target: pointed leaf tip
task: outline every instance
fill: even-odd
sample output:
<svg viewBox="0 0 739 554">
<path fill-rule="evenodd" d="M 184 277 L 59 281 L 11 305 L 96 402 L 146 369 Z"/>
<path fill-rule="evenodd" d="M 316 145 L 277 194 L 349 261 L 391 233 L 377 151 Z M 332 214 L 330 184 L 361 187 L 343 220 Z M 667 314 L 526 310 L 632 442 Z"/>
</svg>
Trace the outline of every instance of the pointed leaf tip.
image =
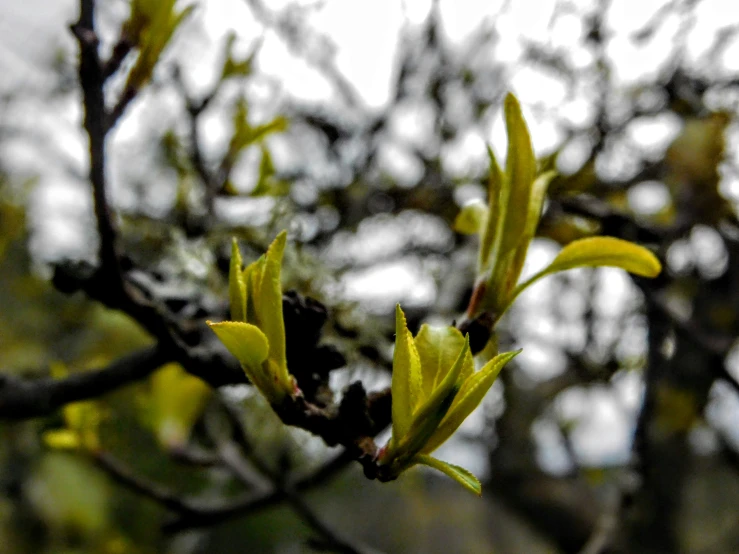
<svg viewBox="0 0 739 554">
<path fill-rule="evenodd" d="M 413 339 L 408 329 L 405 316 L 399 304 L 396 304 L 396 329 L 395 348 L 393 356 L 393 367 L 391 388 L 392 392 L 392 412 L 393 434 L 399 441 L 407 433 L 411 425 L 414 411 L 420 399 L 422 383 L 420 359 Z"/>
<path fill-rule="evenodd" d="M 227 348 L 239 361 L 246 368 L 259 368 L 269 355 L 269 344 L 266 336 L 260 329 L 253 325 L 243 322 L 236 322 L 230 321 L 215 323 L 208 321 L 207 323 Z"/>
<path fill-rule="evenodd" d="M 540 279 L 548 275 L 562 271 L 582 267 L 616 267 L 639 276 L 654 278 L 661 272 L 662 268 L 660 261 L 651 251 L 634 243 L 613 237 L 601 236 L 595 236 L 576 240 L 566 245 L 555 258 L 550 265 L 524 282 L 518 285 L 509 298 L 506 309 L 521 292 Z"/>
<path fill-rule="evenodd" d="M 612 237 L 600 236 L 576 240 L 565 246 L 551 264 L 544 271 L 548 274 L 578 267 L 595 267 L 600 266 L 617 267 L 637 275 L 653 278 L 659 274 L 662 268 L 659 260 L 651 251 L 639 245 L 620 239 Z"/>
<path fill-rule="evenodd" d="M 287 369 L 285 332 L 283 315 L 281 275 L 282 261 L 286 245 L 287 231 L 281 231 L 273 241 L 266 252 L 261 276 L 256 293 L 255 304 L 257 318 L 261 329 L 268 339 L 271 359 L 275 361 L 280 381 L 287 382 L 289 378 Z"/>
<path fill-rule="evenodd" d="M 470 472 L 464 468 L 440 460 L 431 456 L 425 455 L 419 455 L 414 458 L 415 463 L 427 466 L 442 472 L 456 481 L 468 490 L 478 496 L 482 496 L 482 489 L 480 481 Z"/>
</svg>

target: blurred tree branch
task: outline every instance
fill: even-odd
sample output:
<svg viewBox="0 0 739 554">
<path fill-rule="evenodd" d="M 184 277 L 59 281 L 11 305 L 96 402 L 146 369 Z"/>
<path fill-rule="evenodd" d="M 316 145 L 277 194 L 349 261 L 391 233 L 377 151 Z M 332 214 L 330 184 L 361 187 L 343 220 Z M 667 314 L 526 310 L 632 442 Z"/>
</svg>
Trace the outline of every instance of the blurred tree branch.
<svg viewBox="0 0 739 554">
<path fill-rule="evenodd" d="M 169 360 L 157 346 L 152 346 L 121 358 L 103 368 L 76 373 L 61 379 L 48 378 L 38 379 L 21 379 L 8 374 L 0 375 L 0 419 L 25 419 L 49 415 L 66 404 L 97 397 L 138 380 L 145 378 Z"/>
</svg>

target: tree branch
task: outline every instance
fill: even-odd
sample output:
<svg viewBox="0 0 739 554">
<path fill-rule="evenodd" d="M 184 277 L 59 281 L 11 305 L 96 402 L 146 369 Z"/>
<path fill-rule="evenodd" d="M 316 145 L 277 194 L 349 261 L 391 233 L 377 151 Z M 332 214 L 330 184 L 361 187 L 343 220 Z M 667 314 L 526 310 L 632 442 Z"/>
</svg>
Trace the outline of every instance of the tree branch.
<svg viewBox="0 0 739 554">
<path fill-rule="evenodd" d="M 208 215 L 212 216 L 215 198 L 223 184 L 223 180 L 219 179 L 218 175 L 207 167 L 200 140 L 200 116 L 220 90 L 221 80 L 217 83 L 213 89 L 199 101 L 194 100 L 183 81 L 181 73 L 177 67 L 173 76 L 175 84 L 184 99 L 188 116 L 189 150 L 193 168 L 203 184 L 205 191 L 205 204 Z"/>
<path fill-rule="evenodd" d="M 47 378 L 31 380 L 22 379 L 9 375 L 1 375 L 0 380 L 0 419 L 25 419 L 47 415 L 68 403 L 94 398 L 132 382 L 146 377 L 170 359 L 159 348 L 151 346 L 119 359 L 104 368 L 74 374 L 62 379 Z"/>
<path fill-rule="evenodd" d="M 197 517 L 198 512 L 205 507 L 195 505 L 189 500 L 174 493 L 165 487 L 136 475 L 123 463 L 107 452 L 101 451 L 95 453 L 94 458 L 97 465 L 102 469 L 116 482 L 160 504 L 168 509 L 184 515 L 190 515 Z"/>
<path fill-rule="evenodd" d="M 159 484 L 137 475 L 122 462 L 108 452 L 96 452 L 94 462 L 116 482 L 150 499 L 177 514 L 175 518 L 164 524 L 163 532 L 174 533 L 194 528 L 205 527 L 217 524 L 237 516 L 243 516 L 278 504 L 286 498 L 285 492 L 279 490 L 256 493 L 249 493 L 239 498 L 218 503 L 201 501 L 180 495 Z M 324 484 L 345 468 L 354 458 L 344 451 L 312 474 L 294 483 L 291 488 L 295 491 L 305 491 Z"/>
<path fill-rule="evenodd" d="M 193 528 L 200 528 L 215 525 L 237 516 L 243 516 L 279 504 L 287 498 L 283 490 L 273 490 L 273 491 L 249 494 L 243 498 L 218 506 L 188 506 L 195 509 L 188 512 L 177 510 L 179 512 L 176 518 L 166 523 L 163 527 L 163 532 L 174 533 Z M 344 451 L 313 473 L 291 485 L 291 489 L 296 492 L 306 491 L 322 485 L 334 477 L 355 459 L 349 452 Z"/>
<path fill-rule="evenodd" d="M 71 26 L 71 31 L 77 39 L 80 50 L 78 74 L 83 94 L 84 116 L 84 127 L 88 136 L 90 157 L 89 179 L 93 190 L 94 208 L 100 243 L 98 252 L 101 272 L 105 277 L 108 286 L 119 291 L 123 289 L 123 282 L 119 264 L 116 233 L 106 196 L 105 142 L 108 129 L 104 93 L 105 73 L 98 52 L 99 41 L 94 29 L 94 0 L 80 0 L 80 13 L 79 20 Z"/>
<path fill-rule="evenodd" d="M 209 433 L 216 444 L 216 449 L 222 463 L 241 481 L 248 487 L 254 486 L 253 473 L 246 460 L 240 451 L 239 445 L 243 453 L 259 472 L 270 481 L 273 492 L 283 494 L 286 501 L 305 524 L 320 536 L 320 543 L 324 549 L 345 554 L 359 554 L 371 552 L 363 545 L 354 544 L 347 538 L 343 536 L 330 527 L 310 508 L 300 495 L 290 487 L 284 484 L 285 476 L 272 470 L 256 455 L 241 421 L 225 402 L 223 402 L 232 430 L 233 440 L 227 436 L 223 428 L 217 428 L 213 425 L 209 425 Z"/>
</svg>

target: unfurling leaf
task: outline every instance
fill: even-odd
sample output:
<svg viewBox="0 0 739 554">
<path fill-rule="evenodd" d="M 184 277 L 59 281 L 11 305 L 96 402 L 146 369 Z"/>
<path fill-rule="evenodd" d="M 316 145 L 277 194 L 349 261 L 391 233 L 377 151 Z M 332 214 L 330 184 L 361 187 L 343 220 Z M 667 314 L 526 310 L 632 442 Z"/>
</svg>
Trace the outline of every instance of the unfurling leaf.
<svg viewBox="0 0 739 554">
<path fill-rule="evenodd" d="M 266 361 L 269 355 L 269 343 L 264 333 L 254 325 L 243 322 L 228 321 L 217 323 L 208 322 L 208 324 L 228 350 L 237 358 L 248 377 L 257 387 L 265 380 L 261 369 L 262 363 Z"/>
<path fill-rule="evenodd" d="M 256 49 L 244 59 L 237 59 L 234 54 L 234 45 L 236 41 L 236 33 L 230 32 L 226 39 L 224 47 L 224 60 L 221 75 L 221 81 L 234 77 L 246 77 L 250 75 L 252 71 L 253 60 L 256 53 Z"/>
<path fill-rule="evenodd" d="M 655 277 L 661 269 L 657 258 L 644 248 L 621 240 L 605 237 L 597 237 L 576 241 L 564 248 L 552 265 L 523 284 L 517 286 L 530 244 L 538 229 L 548 187 L 556 174 L 548 169 L 537 177 L 537 164 L 528 130 L 518 102 L 513 95 L 507 94 L 504 108 L 508 144 L 505 172 L 501 171 L 492 149 L 488 149 L 490 161 L 487 210 L 479 204 L 468 205 L 459 213 L 454 230 L 467 233 L 482 232 L 479 251 L 477 273 L 471 297 L 460 328 L 467 328 L 476 323 L 485 322 L 486 337 L 492 337 L 494 327 L 521 291 L 538 279 L 548 274 L 574 267 L 589 266 L 615 266 L 643 276 Z M 550 159 L 544 168 L 552 168 Z"/>
<path fill-rule="evenodd" d="M 471 413 L 478 407 L 498 376 L 500 372 L 506 364 L 521 352 L 518 350 L 497 355 L 479 370 L 465 379 L 450 408 L 431 440 L 425 446 L 421 452 L 429 453 L 436 449 L 448 439 Z"/>
<path fill-rule="evenodd" d="M 510 93 L 505 98 L 504 107 L 508 137 L 508 146 L 505 171 L 505 179 L 509 182 L 510 191 L 507 202 L 504 233 L 502 238 L 501 255 L 505 254 L 514 248 L 520 239 L 527 225 L 529 201 L 531 196 L 532 185 L 536 175 L 536 160 L 527 127 L 522 115 L 520 105 L 514 96 Z"/>
<path fill-rule="evenodd" d="M 463 337 L 460 331 L 453 327 L 436 328 L 424 325 L 414 339 L 407 328 L 406 320 L 401 308 L 396 306 L 396 344 L 393 361 L 392 390 L 392 437 L 378 456 L 379 471 L 378 478 L 390 481 L 412 466 L 421 463 L 440 469 L 460 482 L 469 489 L 479 494 L 479 483 L 469 472 L 426 456 L 448 439 L 480 402 L 502 368 L 516 353 L 500 354 L 475 374 L 468 336 Z"/>
<path fill-rule="evenodd" d="M 407 435 L 398 445 L 403 450 L 401 457 L 412 456 L 421 451 L 437 432 L 438 427 L 447 414 L 461 386 L 461 381 L 459 377 L 469 352 L 469 344 L 467 340 L 450 369 L 446 371 L 443 379 L 419 405 L 413 415 L 413 421 Z"/>
<path fill-rule="evenodd" d="M 459 330 L 453 327 L 433 327 L 424 323 L 414 340 L 420 359 L 423 376 L 422 388 L 424 397 L 429 397 L 445 377 L 449 367 L 453 367 L 460 354 L 465 348 L 465 338 Z M 471 358 L 463 360 L 460 376 L 464 380 L 473 370 L 473 362 Z"/>
<path fill-rule="evenodd" d="M 506 180 L 500 168 L 492 148 L 488 147 L 489 167 L 488 192 L 488 215 L 484 231 L 481 237 L 478 265 L 478 273 L 487 274 L 492 272 L 499 247 L 505 221 L 509 188 Z"/>
<path fill-rule="evenodd" d="M 405 316 L 401 308 L 397 304 L 396 309 L 396 333 L 395 348 L 393 358 L 392 387 L 392 413 L 393 435 L 397 437 L 405 436 L 411 425 L 413 413 L 419 401 L 421 392 L 421 376 L 420 359 L 413 338 L 407 328 Z"/>
<path fill-rule="evenodd" d="M 282 308 L 281 265 L 286 243 L 286 231 L 277 236 L 268 249 L 266 254 L 242 269 L 242 262 L 236 241 L 232 245 L 232 256 L 229 273 L 229 292 L 233 321 L 217 323 L 207 322 L 227 348 L 239 361 L 247 376 L 272 404 L 278 404 L 287 396 L 295 393 L 295 383 L 287 368 L 285 331 Z"/>
<path fill-rule="evenodd" d="M 75 450 L 81 447 L 79 434 L 69 429 L 47 430 L 43 435 L 43 442 L 50 448 L 58 450 Z"/>
<path fill-rule="evenodd" d="M 637 275 L 652 278 L 657 276 L 662 269 L 661 264 L 656 256 L 646 248 L 622 239 L 602 237 L 591 237 L 577 240 L 565 246 L 550 265 L 517 287 L 510 298 L 509 303 L 513 301 L 524 289 L 545 276 L 558 272 L 580 267 L 617 267 Z"/>
<path fill-rule="evenodd" d="M 264 266 L 254 299 L 255 307 L 260 328 L 265 334 L 269 344 L 269 358 L 274 361 L 280 373 L 279 379 L 284 382 L 289 382 L 287 368 L 285 334 L 282 305 L 281 266 L 287 239 L 287 231 L 282 231 L 274 240 L 268 249 L 264 259 Z"/>
<path fill-rule="evenodd" d="M 617 267 L 637 275 L 653 278 L 661 272 L 661 264 L 655 255 L 645 248 L 624 240 L 612 237 L 591 237 L 575 241 L 565 246 L 550 265 L 544 271 L 548 274 L 578 267 L 593 267 L 602 266 Z"/>
<path fill-rule="evenodd" d="M 482 496 L 482 488 L 478 479 L 470 472 L 463 468 L 440 460 L 431 456 L 425 455 L 417 455 L 414 459 L 416 463 L 430 467 L 444 473 L 478 496 Z"/>
</svg>

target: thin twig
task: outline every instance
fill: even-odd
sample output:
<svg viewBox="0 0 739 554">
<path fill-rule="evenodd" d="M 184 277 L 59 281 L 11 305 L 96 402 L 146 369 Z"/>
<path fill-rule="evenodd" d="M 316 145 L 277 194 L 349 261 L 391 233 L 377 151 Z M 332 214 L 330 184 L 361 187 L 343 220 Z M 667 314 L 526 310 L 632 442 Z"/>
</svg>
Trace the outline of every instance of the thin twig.
<svg viewBox="0 0 739 554">
<path fill-rule="evenodd" d="M 155 501 L 168 509 L 184 515 L 196 516 L 204 508 L 177 494 L 157 483 L 153 482 L 135 474 L 129 467 L 109 453 L 101 451 L 94 454 L 94 459 L 97 465 L 102 469 L 114 480 L 127 488 Z"/>
<path fill-rule="evenodd" d="M 356 544 L 330 527 L 320 518 L 316 514 L 293 488 L 284 484 L 285 476 L 277 473 L 267 466 L 255 452 L 241 421 L 225 402 L 221 402 L 230 418 L 233 434 L 242 446 L 242 450 L 248 459 L 261 474 L 271 482 L 272 490 L 283 494 L 285 499 L 301 520 L 320 536 L 320 542 L 325 548 L 335 552 L 347 554 L 359 554 L 371 552 L 365 545 Z M 255 482 L 255 477 L 246 460 L 242 456 L 236 441 L 229 438 L 212 424 L 209 428 L 211 438 L 215 441 L 217 451 L 224 465 L 230 469 L 236 477 L 249 487 L 254 486 Z"/>
<path fill-rule="evenodd" d="M 216 506 L 199 508 L 196 513 L 179 513 L 177 517 L 164 525 L 163 530 L 168 533 L 174 533 L 188 529 L 205 527 L 218 524 L 234 517 L 247 515 L 263 509 L 277 505 L 286 499 L 285 491 L 276 490 L 265 493 L 250 494 L 243 498 Z M 320 486 L 333 478 L 353 461 L 354 457 L 344 451 L 312 474 L 292 484 L 292 490 L 299 492 L 308 490 Z"/>
<path fill-rule="evenodd" d="M 205 202 L 207 212 L 210 216 L 213 212 L 213 204 L 216 195 L 224 183 L 218 178 L 216 173 L 210 171 L 206 164 L 201 144 L 199 128 L 200 124 L 200 116 L 220 90 L 221 80 L 217 83 L 213 89 L 199 101 L 194 100 L 184 83 L 181 73 L 178 68 L 173 75 L 174 81 L 185 102 L 188 117 L 190 156 L 194 170 L 199 177 L 205 189 Z"/>
<path fill-rule="evenodd" d="M 94 0 L 80 0 L 80 19 L 70 28 L 77 39 L 80 50 L 80 58 L 78 72 L 80 85 L 83 93 L 84 117 L 84 126 L 89 142 L 90 163 L 89 178 L 93 190 L 94 208 L 100 244 L 98 252 L 101 272 L 105 275 L 107 286 L 119 291 L 123 289 L 122 276 L 119 265 L 116 230 L 111 215 L 106 195 L 105 141 L 108 130 L 104 91 L 105 75 L 98 51 L 99 41 L 94 29 Z"/>
</svg>

